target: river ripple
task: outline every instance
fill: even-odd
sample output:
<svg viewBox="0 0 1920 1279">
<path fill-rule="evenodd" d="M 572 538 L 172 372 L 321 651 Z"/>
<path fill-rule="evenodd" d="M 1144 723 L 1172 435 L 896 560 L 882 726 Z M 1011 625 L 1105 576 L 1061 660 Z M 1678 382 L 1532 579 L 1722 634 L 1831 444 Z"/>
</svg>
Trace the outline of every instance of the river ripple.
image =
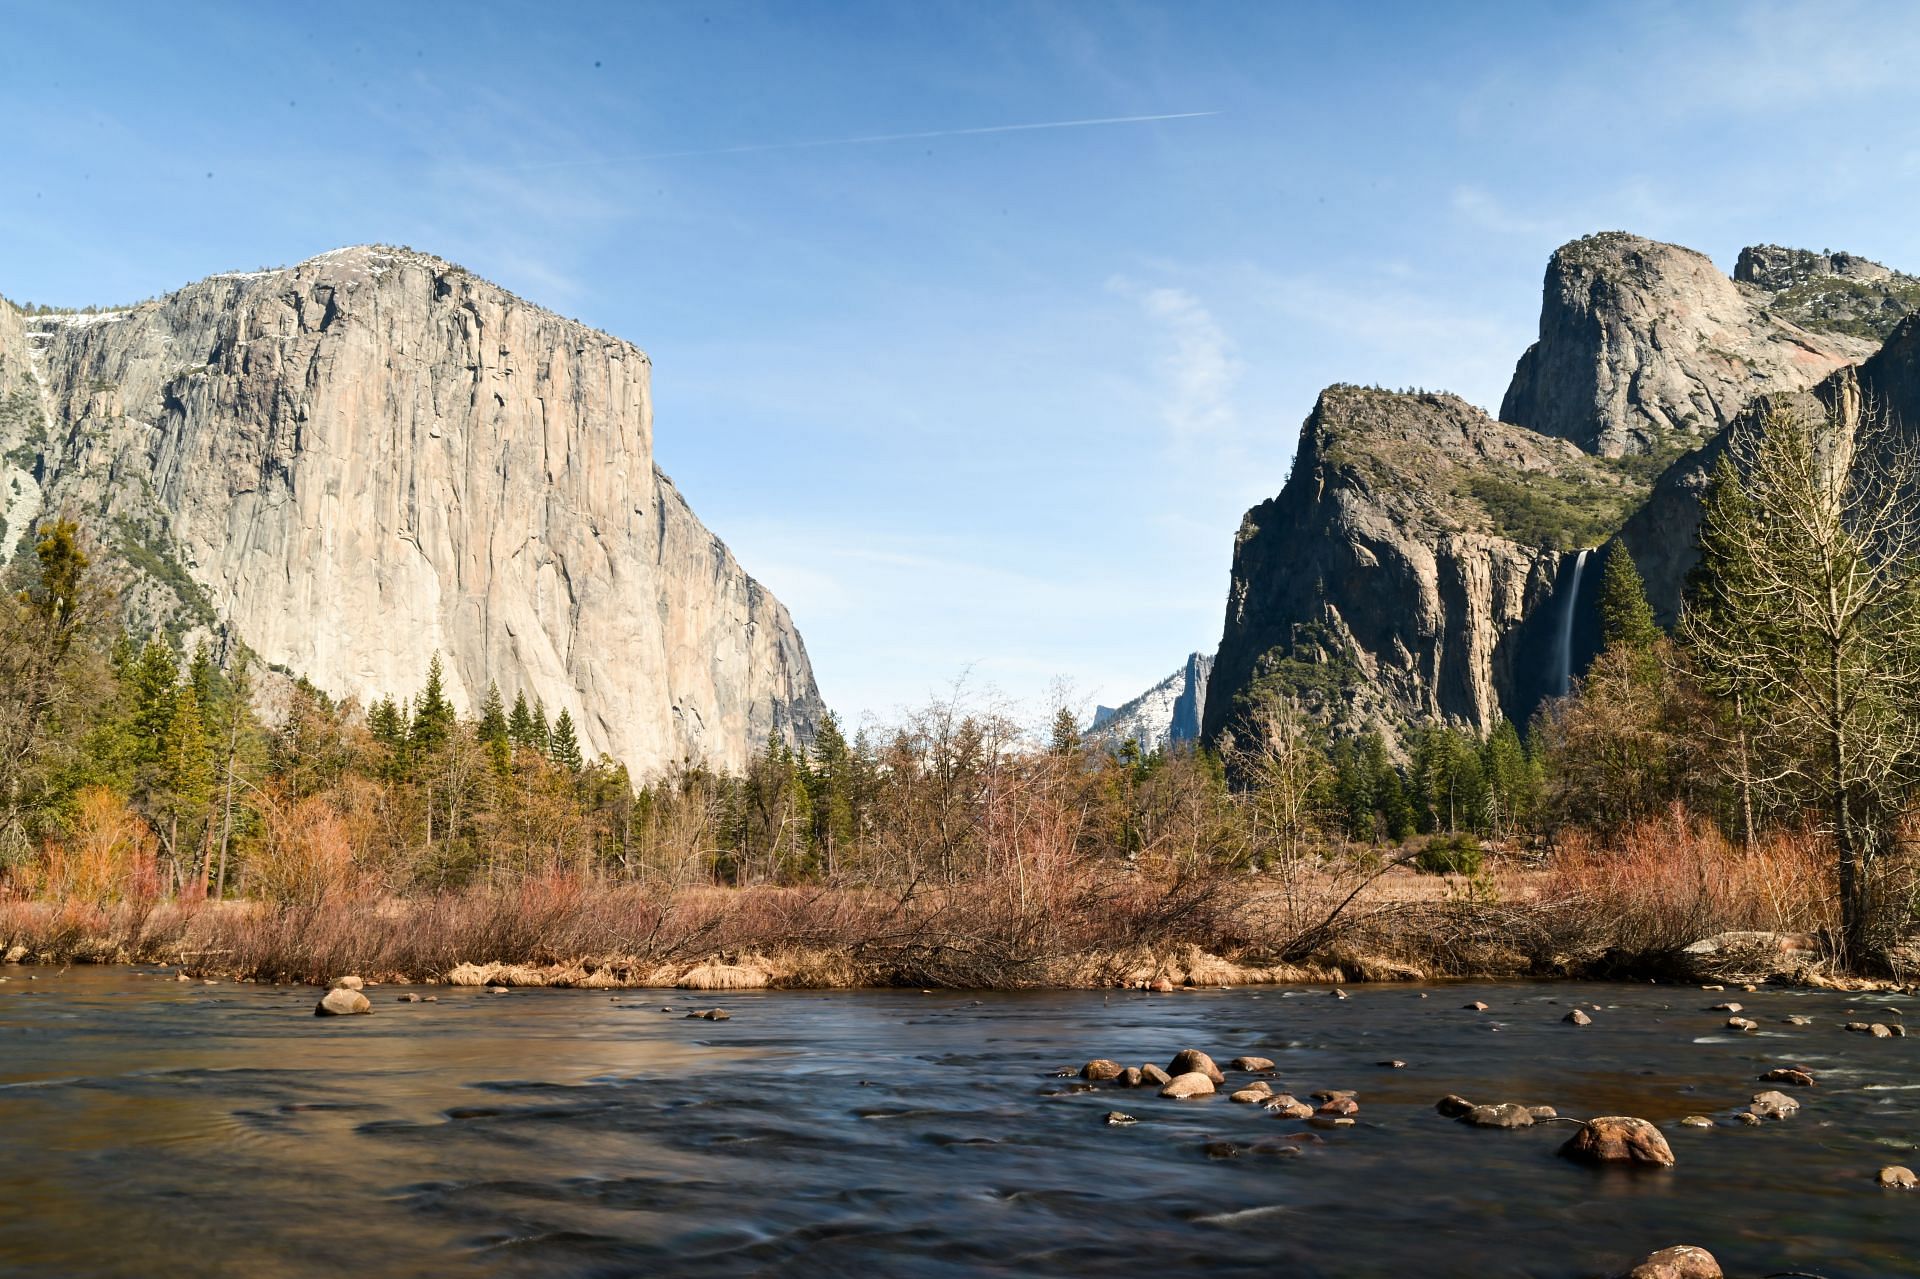
<svg viewBox="0 0 1920 1279">
<path fill-rule="evenodd" d="M 397 988 L 373 988 L 374 1018 L 313 1019 L 311 989 L 174 983 L 128 970 L 10 970 L 0 992 L 0 1265 L 7 1273 L 75 1275 L 980 1275 L 1595 1276 L 1675 1241 L 1708 1246 L 1734 1276 L 1804 1269 L 1833 1278 L 1920 1274 L 1920 1198 L 1874 1187 L 1880 1165 L 1920 1162 L 1920 1038 L 1875 1040 L 1841 1031 L 1844 1020 L 1893 1020 L 1901 997 L 1781 991 L 1716 995 L 1680 987 L 1545 983 L 1356 988 L 1342 1001 L 1321 990 L 1250 989 L 1152 996 L 1132 993 L 756 992 L 689 998 L 684 992 L 438 991 L 439 1003 L 396 1004 Z M 1096 1055 L 1162 1063 L 1187 1046 L 1274 1058 L 1276 1089 L 1355 1088 L 1362 1107 L 1355 1128 L 1316 1133 L 1223 1097 L 1181 1103 L 1111 1086 L 1087 1093 L 1048 1072 Z M 1656 1173 L 1583 1169 L 1555 1158 L 1568 1126 L 1483 1132 L 1438 1117 L 1431 1103 L 1444 1093 L 1557 1106 L 1563 1114 L 1636 1113 L 1665 1127 L 1679 1166 Z M 1821 1077 L 1796 1118 L 1751 1129 L 1725 1122 L 1773 1064 L 1804 1063 Z M 1763 1030 L 1739 1036 L 1708 1005 L 1737 998 Z M 685 1021 L 683 1012 L 719 1001 L 733 1012 L 727 1022 Z M 1601 1006 L 1584 1029 L 1560 1023 L 1572 1004 Z M 1724 1121 L 1704 1132 L 1674 1122 L 1696 1111 Z M 1115 1108 L 1139 1118 L 1130 1128 L 1101 1122 Z"/>
</svg>

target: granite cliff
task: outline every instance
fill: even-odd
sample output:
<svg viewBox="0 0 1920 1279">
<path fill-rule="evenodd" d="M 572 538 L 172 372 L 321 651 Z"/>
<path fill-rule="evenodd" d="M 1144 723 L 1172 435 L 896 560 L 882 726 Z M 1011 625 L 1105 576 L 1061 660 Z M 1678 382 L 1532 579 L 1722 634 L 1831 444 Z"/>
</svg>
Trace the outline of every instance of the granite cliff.
<svg viewBox="0 0 1920 1279">
<path fill-rule="evenodd" d="M 56 510 L 79 517 L 119 566 L 130 623 L 249 647 L 266 662 L 335 694 L 366 698 L 415 691 L 437 650 L 455 703 L 474 708 L 490 682 L 571 713 L 586 747 L 647 773 L 687 757 L 735 767 L 770 733 L 805 739 L 823 711 L 803 644 L 786 611 L 700 522 L 653 460 L 650 360 L 637 347 L 534 306 L 448 262 L 408 250 L 360 246 L 322 255 L 289 269 L 218 275 L 125 311 L 24 315 L 0 303 L 0 536 L 10 550 L 37 516 Z"/>
<path fill-rule="evenodd" d="M 1920 341 L 1909 314 L 1920 306 L 1920 282 L 1859 257 L 1758 246 L 1742 252 L 1736 278 L 1721 274 L 1704 254 L 1622 233 L 1603 233 L 1561 247 L 1547 268 L 1538 339 L 1520 359 L 1497 420 L 1453 396 L 1336 386 L 1325 391 L 1305 423 L 1286 487 L 1246 515 L 1236 542 L 1222 639 L 1201 730 L 1214 743 L 1272 697 L 1294 696 L 1327 722 L 1355 731 L 1436 719 L 1487 729 L 1502 716 L 1520 722 L 1579 671 L 1599 643 L 1593 593 L 1578 590 L 1591 551 L 1619 538 L 1642 569 L 1657 609 L 1670 622 L 1691 564 L 1700 492 L 1729 423 L 1780 398 L 1811 396 L 1864 361 L 1862 382 L 1892 397 L 1894 350 Z"/>
</svg>

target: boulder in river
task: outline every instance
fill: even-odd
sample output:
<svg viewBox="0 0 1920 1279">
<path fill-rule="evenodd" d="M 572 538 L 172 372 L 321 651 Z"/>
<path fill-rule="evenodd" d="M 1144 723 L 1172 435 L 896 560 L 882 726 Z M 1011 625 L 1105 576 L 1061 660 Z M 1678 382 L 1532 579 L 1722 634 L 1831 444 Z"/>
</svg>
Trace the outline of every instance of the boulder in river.
<svg viewBox="0 0 1920 1279">
<path fill-rule="evenodd" d="M 1548 1105 L 1527 1106 L 1529 1114 L 1538 1122 L 1558 1118 L 1558 1113 L 1555 1107 Z"/>
<path fill-rule="evenodd" d="M 1489 1007 L 1485 1002 L 1476 1000 L 1469 1003 L 1463 1006 L 1464 1010 L 1475 1011 L 1487 1011 Z"/>
<path fill-rule="evenodd" d="M 1797 1026 L 1806 1026 L 1812 1024 L 1812 1018 L 1801 1015 L 1790 1015 L 1781 1019 L 1783 1024 L 1787 1024 Z"/>
<path fill-rule="evenodd" d="M 1792 1116 L 1800 1107 L 1800 1101 L 1786 1094 L 1773 1089 L 1754 1096 L 1749 1108 L 1751 1112 L 1760 1118 L 1782 1120 Z"/>
<path fill-rule="evenodd" d="M 370 1003 L 364 995 L 356 990 L 341 988 L 327 991 L 316 1005 L 315 1016 L 335 1016 L 361 1014 L 370 1014 L 372 1010 Z"/>
<path fill-rule="evenodd" d="M 1174 1075 L 1160 1091 L 1159 1096 L 1176 1099 L 1188 1099 L 1212 1095 L 1216 1091 L 1214 1081 L 1205 1074 L 1197 1071 L 1191 1071 Z"/>
<path fill-rule="evenodd" d="M 1916 1178 L 1914 1171 L 1904 1166 L 1892 1165 L 1879 1170 L 1876 1179 L 1878 1185 L 1885 1188 L 1907 1190 L 1920 1189 L 1920 1178 Z"/>
<path fill-rule="evenodd" d="M 1323 1115 L 1350 1116 L 1358 1112 L 1359 1104 L 1350 1096 L 1338 1096 L 1326 1100 L 1319 1105 L 1316 1113 Z"/>
<path fill-rule="evenodd" d="M 1713 1128 L 1713 1120 L 1706 1116 L 1694 1114 L 1686 1116 L 1679 1121 L 1680 1125 L 1684 1127 L 1704 1129 Z"/>
<path fill-rule="evenodd" d="M 1450 1094 L 1440 1098 L 1435 1107 L 1438 1113 L 1447 1118 L 1461 1118 L 1474 1109 L 1474 1103 L 1456 1094 Z"/>
<path fill-rule="evenodd" d="M 1210 1056 L 1198 1050 L 1188 1049 L 1178 1053 L 1166 1068 L 1168 1075 L 1176 1077 L 1188 1073 L 1199 1073 L 1206 1076 L 1215 1086 L 1224 1083 L 1224 1076 Z"/>
<path fill-rule="evenodd" d="M 1230 1094 L 1230 1101 L 1238 1103 L 1262 1103 L 1273 1095 L 1270 1087 L 1263 1081 L 1256 1081 L 1248 1086 L 1239 1089 Z"/>
<path fill-rule="evenodd" d="M 1166 977 L 1162 976 L 1151 980 L 1147 986 L 1148 990 L 1155 993 L 1171 993 L 1174 988 L 1172 981 Z"/>
<path fill-rule="evenodd" d="M 1588 1120 L 1560 1149 L 1561 1156 L 1583 1162 L 1600 1163 L 1628 1163 L 1656 1166 L 1671 1166 L 1676 1162 L 1671 1149 L 1659 1129 L 1647 1120 L 1624 1116 L 1605 1116 Z"/>
<path fill-rule="evenodd" d="M 1867 1033 L 1876 1038 L 1885 1038 L 1894 1037 L 1893 1030 L 1887 1025 L 1880 1023 L 1871 1023 Z"/>
<path fill-rule="evenodd" d="M 1267 1098 L 1263 1107 L 1269 1112 L 1282 1118 L 1293 1119 L 1307 1119 L 1315 1113 L 1313 1107 L 1290 1095 L 1280 1094 Z"/>
<path fill-rule="evenodd" d="M 356 975 L 345 975 L 337 978 L 330 984 L 329 989 L 359 991 L 363 990 L 365 984 L 363 979 Z"/>
<path fill-rule="evenodd" d="M 1800 1087 L 1809 1087 L 1816 1086 L 1816 1079 L 1810 1071 L 1798 1066 L 1784 1066 L 1771 1069 L 1759 1077 L 1760 1081 Z"/>
<path fill-rule="evenodd" d="M 1158 1066 L 1147 1062 L 1139 1068 L 1143 1083 L 1161 1086 L 1167 1084 L 1173 1076 Z"/>
<path fill-rule="evenodd" d="M 1528 1108 L 1516 1103 L 1502 1103 L 1498 1104 L 1474 1106 L 1462 1116 L 1464 1121 L 1473 1126 L 1510 1129 L 1531 1126 L 1537 1121 Z"/>
<path fill-rule="evenodd" d="M 1079 1073 L 1082 1079 L 1094 1082 L 1106 1082 L 1119 1077 L 1123 1072 L 1123 1068 L 1116 1062 L 1109 1059 L 1098 1058 L 1087 1061 Z"/>
<path fill-rule="evenodd" d="M 1137 1122 L 1133 1116 L 1117 1111 L 1107 1112 L 1104 1118 L 1105 1124 L 1109 1126 L 1128 1126 Z"/>
<path fill-rule="evenodd" d="M 1743 1011 L 1743 1005 L 1738 1002 L 1727 1001 L 1715 1005 L 1709 1010 L 1736 1014 Z"/>
<path fill-rule="evenodd" d="M 1143 1071 L 1137 1067 L 1128 1067 L 1122 1072 L 1117 1081 L 1121 1086 L 1132 1088 L 1141 1086 L 1144 1079 Z"/>
<path fill-rule="evenodd" d="M 1726 1028 L 1746 1032 L 1753 1032 L 1758 1030 L 1758 1023 L 1750 1019 L 1738 1016 L 1728 1017 L 1726 1024 Z"/>
<path fill-rule="evenodd" d="M 1592 1017 L 1582 1010 L 1575 1008 L 1567 1014 L 1563 1021 L 1576 1026 L 1586 1026 L 1592 1023 Z"/>
<path fill-rule="evenodd" d="M 1256 1056 L 1239 1056 L 1229 1062 L 1229 1068 L 1244 1072 L 1270 1071 L 1276 1066 L 1272 1059 Z"/>
<path fill-rule="evenodd" d="M 1626 1274 L 1625 1279 L 1723 1279 L 1722 1269 L 1712 1255 L 1704 1249 L 1688 1245 L 1678 1245 L 1656 1251 Z"/>
</svg>

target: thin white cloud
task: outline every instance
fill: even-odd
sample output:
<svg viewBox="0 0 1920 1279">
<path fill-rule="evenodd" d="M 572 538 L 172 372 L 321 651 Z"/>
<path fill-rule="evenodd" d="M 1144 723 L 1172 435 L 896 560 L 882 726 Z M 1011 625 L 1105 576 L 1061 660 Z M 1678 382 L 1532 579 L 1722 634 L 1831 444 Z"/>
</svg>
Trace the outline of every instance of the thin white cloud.
<svg viewBox="0 0 1920 1279">
<path fill-rule="evenodd" d="M 1232 432 L 1239 424 L 1232 397 L 1244 369 L 1231 339 L 1198 297 L 1184 289 L 1169 287 L 1143 287 L 1123 277 L 1115 277 L 1108 286 L 1116 292 L 1134 299 L 1160 330 L 1160 351 L 1154 367 L 1163 385 L 1162 418 L 1182 442 L 1201 436 L 1221 436 Z"/>
</svg>

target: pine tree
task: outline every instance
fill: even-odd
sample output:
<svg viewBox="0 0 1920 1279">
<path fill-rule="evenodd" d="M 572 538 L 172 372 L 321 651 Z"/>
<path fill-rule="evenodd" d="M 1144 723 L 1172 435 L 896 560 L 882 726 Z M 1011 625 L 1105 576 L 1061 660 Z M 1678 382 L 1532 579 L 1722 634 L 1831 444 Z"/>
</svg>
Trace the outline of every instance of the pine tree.
<svg viewBox="0 0 1920 1279">
<path fill-rule="evenodd" d="M 552 730 L 546 715 L 543 699 L 536 697 L 532 713 L 528 739 L 528 745 L 542 754 L 551 757 Z"/>
<path fill-rule="evenodd" d="M 515 747 L 533 749 L 536 745 L 532 713 L 529 708 L 524 691 L 516 693 L 516 699 L 508 720 L 508 736 Z"/>
<path fill-rule="evenodd" d="M 490 681 L 487 696 L 483 704 L 478 730 L 479 738 L 489 752 L 496 774 L 504 777 L 510 768 L 513 745 L 507 716 L 497 684 Z"/>
<path fill-rule="evenodd" d="M 1075 716 L 1068 707 L 1063 706 L 1058 709 L 1052 722 L 1050 750 L 1054 755 L 1069 756 L 1078 752 L 1083 742 Z"/>
<path fill-rule="evenodd" d="M 454 709 L 445 694 L 443 664 L 437 651 L 430 660 L 426 685 L 415 702 L 409 741 L 411 753 L 419 759 L 429 758 L 443 748 L 450 739 L 455 723 Z"/>
<path fill-rule="evenodd" d="M 172 719 L 178 684 L 178 667 L 174 654 L 156 635 L 145 643 L 131 669 L 129 682 L 130 724 L 135 766 L 148 769 L 160 763 L 165 756 L 168 725 Z"/>
<path fill-rule="evenodd" d="M 1535 801 L 1533 781 L 1534 775 L 1519 735 L 1512 723 L 1503 717 L 1488 736 L 1482 750 L 1482 764 L 1489 800 L 1491 824 L 1496 835 L 1508 833 L 1531 816 Z"/>
<path fill-rule="evenodd" d="M 854 843 L 857 780 L 855 770 L 856 760 L 839 727 L 837 717 L 829 711 L 824 717 L 815 735 L 810 807 L 813 815 L 813 842 L 819 850 L 830 875 L 839 867 L 841 857 Z"/>
<path fill-rule="evenodd" d="M 1663 636 L 1646 596 L 1643 579 L 1623 544 L 1616 542 L 1608 555 L 1604 566 L 1600 607 L 1604 646 L 1610 649 L 1618 647 L 1642 654 L 1652 654 Z"/>
<path fill-rule="evenodd" d="M 573 721 L 567 709 L 563 708 L 555 722 L 550 741 L 549 756 L 556 765 L 571 773 L 578 773 L 583 766 L 582 752 L 577 739 Z"/>
</svg>

